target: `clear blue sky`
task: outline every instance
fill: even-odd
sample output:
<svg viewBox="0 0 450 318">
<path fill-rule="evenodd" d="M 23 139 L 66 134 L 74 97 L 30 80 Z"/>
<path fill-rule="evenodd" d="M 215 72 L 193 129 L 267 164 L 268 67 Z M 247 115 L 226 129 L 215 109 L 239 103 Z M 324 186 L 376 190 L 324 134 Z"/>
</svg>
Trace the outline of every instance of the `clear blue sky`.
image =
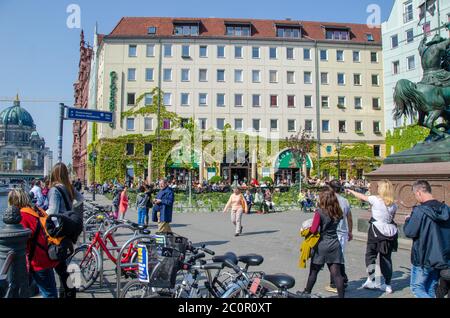
<svg viewBox="0 0 450 318">
<path fill-rule="evenodd" d="M 280 19 L 289 18 L 301 20 L 365 23 L 369 14 L 366 11 L 368 4 L 378 4 L 381 9 L 381 21 L 386 21 L 395 0 L 318 0 L 314 1 L 308 0 L 228 0 L 224 1 L 208 0 L 178 0 L 160 1 L 138 0 L 117 1 L 107 0 L 19 0 L 0 0 L 0 100 L 13 98 L 18 91 L 22 100 L 40 99 L 64 101 L 69 105 L 73 104 L 73 84 L 77 77 L 79 56 L 79 37 L 80 29 L 69 29 L 66 25 L 68 4 L 78 4 L 81 9 L 81 26 L 85 31 L 87 41 L 92 43 L 94 26 L 98 21 L 99 33 L 109 34 L 122 16 L 224 17 Z M 46 139 L 47 144 L 53 150 L 55 161 L 57 155 L 56 151 L 58 126 L 58 102 L 36 103 L 21 103 L 33 116 L 39 133 Z M 66 121 L 64 133 L 63 159 L 66 163 L 71 161 L 72 131 L 72 122 Z M 0 101 L 0 111 L 13 103 Z"/>
</svg>

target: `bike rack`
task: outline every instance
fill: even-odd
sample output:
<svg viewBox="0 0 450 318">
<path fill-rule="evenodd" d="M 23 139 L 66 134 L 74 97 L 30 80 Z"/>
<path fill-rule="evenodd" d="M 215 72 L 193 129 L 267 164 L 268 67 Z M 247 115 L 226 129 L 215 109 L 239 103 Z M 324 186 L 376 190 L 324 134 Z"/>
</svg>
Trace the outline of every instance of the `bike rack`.
<svg viewBox="0 0 450 318">
<path fill-rule="evenodd" d="M 1 269 L 0 270 L 0 283 L 6 282 L 7 280 L 8 274 L 10 270 L 15 254 L 15 252 L 11 250 L 7 254 L 5 260 Z M 6 290 L 1 292 L 0 291 L 0 295 L 4 293 L 4 298 L 9 298 L 10 286 L 8 286 Z"/>
</svg>

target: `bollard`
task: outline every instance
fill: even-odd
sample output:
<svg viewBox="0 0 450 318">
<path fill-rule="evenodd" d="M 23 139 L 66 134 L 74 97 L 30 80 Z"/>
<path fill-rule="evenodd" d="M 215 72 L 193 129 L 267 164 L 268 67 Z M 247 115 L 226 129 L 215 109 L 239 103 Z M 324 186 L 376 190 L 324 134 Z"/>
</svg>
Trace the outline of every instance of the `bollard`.
<svg viewBox="0 0 450 318">
<path fill-rule="evenodd" d="M 12 251 L 14 255 L 7 278 L 7 284 L 9 285 L 8 298 L 27 298 L 31 296 L 31 292 L 29 286 L 29 276 L 27 271 L 26 258 L 26 245 L 31 233 L 30 229 L 25 229 L 20 223 L 21 219 L 20 210 L 15 207 L 8 207 L 3 216 L 4 227 L 0 229 L 0 268 L 2 268 L 8 254 Z"/>
</svg>

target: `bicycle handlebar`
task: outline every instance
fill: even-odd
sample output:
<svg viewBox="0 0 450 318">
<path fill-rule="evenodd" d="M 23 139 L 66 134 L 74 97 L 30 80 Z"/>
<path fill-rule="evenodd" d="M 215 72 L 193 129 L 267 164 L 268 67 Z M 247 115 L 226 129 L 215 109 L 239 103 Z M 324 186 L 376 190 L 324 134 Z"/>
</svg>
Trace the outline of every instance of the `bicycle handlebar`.
<svg viewBox="0 0 450 318">
<path fill-rule="evenodd" d="M 230 260 L 226 259 L 225 259 L 223 263 L 224 263 L 225 266 L 230 268 L 234 270 L 237 273 L 235 274 L 240 274 L 241 272 L 241 268 L 237 265 L 233 264 Z"/>
</svg>

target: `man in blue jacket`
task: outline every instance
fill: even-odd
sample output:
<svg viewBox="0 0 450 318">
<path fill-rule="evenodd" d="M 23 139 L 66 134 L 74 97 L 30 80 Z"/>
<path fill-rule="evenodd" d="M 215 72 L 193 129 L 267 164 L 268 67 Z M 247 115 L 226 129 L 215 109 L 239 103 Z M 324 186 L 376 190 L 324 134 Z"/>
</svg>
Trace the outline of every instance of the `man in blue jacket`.
<svg viewBox="0 0 450 318">
<path fill-rule="evenodd" d="M 158 222 L 158 232 L 163 233 L 172 233 L 170 222 L 172 222 L 172 216 L 174 200 L 174 193 L 172 189 L 168 185 L 167 181 L 163 179 L 159 183 L 160 190 L 155 198 L 152 213 L 152 222 Z"/>
<path fill-rule="evenodd" d="M 404 232 L 406 236 L 413 239 L 411 255 L 411 264 L 412 262 L 410 287 L 413 294 L 418 298 L 435 298 L 435 292 L 438 281 L 439 281 L 440 271 L 449 268 L 450 264 L 450 208 L 445 204 L 434 199 L 431 193 L 431 185 L 426 181 L 420 180 L 413 183 L 413 192 L 417 201 L 421 204 L 414 207 L 411 215 L 406 218 L 404 226 Z"/>
</svg>

